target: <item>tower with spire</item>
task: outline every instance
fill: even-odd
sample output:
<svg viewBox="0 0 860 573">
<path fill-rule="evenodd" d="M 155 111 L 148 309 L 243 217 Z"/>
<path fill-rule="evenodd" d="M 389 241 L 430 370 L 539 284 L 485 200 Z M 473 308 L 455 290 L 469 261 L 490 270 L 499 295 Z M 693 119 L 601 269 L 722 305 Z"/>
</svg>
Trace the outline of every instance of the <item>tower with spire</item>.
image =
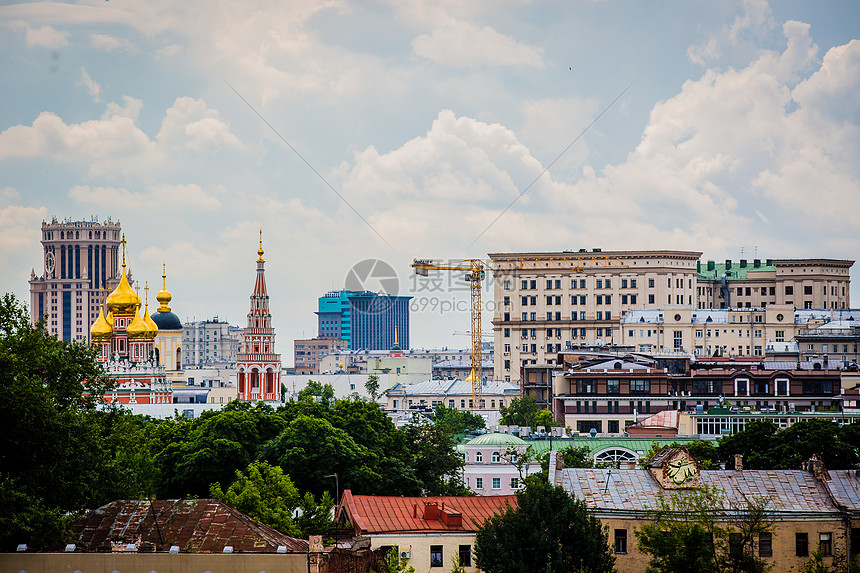
<svg viewBox="0 0 860 573">
<path fill-rule="evenodd" d="M 247 326 L 244 330 L 242 343 L 237 358 L 237 387 L 239 400 L 256 401 L 281 401 L 281 365 L 280 354 L 275 353 L 275 334 L 272 326 L 269 305 L 269 298 L 266 285 L 262 243 L 262 231 L 260 231 L 260 238 L 256 268 L 256 279 L 250 299 L 250 309 Z"/>
<path fill-rule="evenodd" d="M 106 314 L 100 304 L 98 317 L 90 329 L 90 338 L 99 351 L 97 358 L 103 365 L 108 375 L 116 380 L 118 386 L 104 397 L 107 401 L 125 404 L 143 404 L 170 403 L 172 399 L 172 388 L 165 378 L 165 371 L 155 358 L 155 342 L 158 332 L 158 327 L 148 314 L 148 300 L 142 317 L 140 313 L 142 303 L 138 293 L 131 287 L 126 271 L 125 248 L 126 242 L 123 234 L 121 243 L 122 249 L 122 272 L 119 283 L 105 300 Z M 147 286 L 144 297 L 149 298 Z"/>
</svg>

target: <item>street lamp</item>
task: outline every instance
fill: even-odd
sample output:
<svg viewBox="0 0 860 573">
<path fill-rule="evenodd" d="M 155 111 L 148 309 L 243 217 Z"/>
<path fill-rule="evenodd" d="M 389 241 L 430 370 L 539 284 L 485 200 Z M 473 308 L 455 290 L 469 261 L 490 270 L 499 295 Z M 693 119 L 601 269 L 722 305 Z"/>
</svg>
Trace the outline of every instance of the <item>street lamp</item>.
<svg viewBox="0 0 860 573">
<path fill-rule="evenodd" d="M 337 472 L 332 474 L 325 475 L 322 477 L 326 478 L 330 478 L 334 477 L 336 481 L 336 509 L 339 505 L 339 480 Z"/>
</svg>

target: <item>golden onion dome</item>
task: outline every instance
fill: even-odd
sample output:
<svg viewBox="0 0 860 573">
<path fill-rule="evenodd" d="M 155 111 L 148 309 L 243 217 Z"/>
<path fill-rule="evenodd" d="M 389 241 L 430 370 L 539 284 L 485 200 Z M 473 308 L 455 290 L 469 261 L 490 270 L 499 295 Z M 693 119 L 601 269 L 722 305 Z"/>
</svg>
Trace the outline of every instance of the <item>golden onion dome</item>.
<svg viewBox="0 0 860 573">
<path fill-rule="evenodd" d="M 171 310 L 168 304 L 172 299 L 172 295 L 166 288 L 166 267 L 167 266 L 163 265 L 163 272 L 162 276 L 163 280 L 163 286 L 161 290 L 156 294 L 156 299 L 160 304 L 157 312 L 170 312 Z"/>
<path fill-rule="evenodd" d="M 130 314 L 137 311 L 141 306 L 141 302 L 139 297 L 131 287 L 126 274 L 125 251 L 125 239 L 123 233 L 123 238 L 121 242 L 123 247 L 122 264 L 122 274 L 121 279 L 118 285 L 108 297 L 106 303 L 109 312 L 125 314 Z"/>
<path fill-rule="evenodd" d="M 103 309 L 100 309 L 100 314 L 96 321 L 92 326 L 90 332 L 92 342 L 104 342 L 110 339 L 112 332 L 112 327 L 105 317 Z"/>
<path fill-rule="evenodd" d="M 129 340 L 145 340 L 149 333 L 149 328 L 141 317 L 139 312 L 134 311 L 134 317 L 126 329 Z"/>
<path fill-rule="evenodd" d="M 149 314 L 148 309 L 148 296 L 147 294 L 143 318 L 148 330 L 147 339 L 154 340 L 157 335 L 159 329 L 156 323 L 152 319 Z M 148 285 L 145 290 L 148 292 Z"/>
</svg>

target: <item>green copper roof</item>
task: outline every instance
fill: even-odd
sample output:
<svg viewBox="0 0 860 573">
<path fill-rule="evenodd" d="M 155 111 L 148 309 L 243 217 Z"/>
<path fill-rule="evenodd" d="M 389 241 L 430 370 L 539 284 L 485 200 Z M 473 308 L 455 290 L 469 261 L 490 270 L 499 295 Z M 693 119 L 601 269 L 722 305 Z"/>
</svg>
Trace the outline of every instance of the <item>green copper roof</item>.
<svg viewBox="0 0 860 573">
<path fill-rule="evenodd" d="M 741 267 L 740 261 L 730 261 L 730 268 L 727 269 L 726 263 L 714 263 L 714 269 L 708 270 L 710 261 L 706 262 L 699 261 L 698 273 L 698 279 L 703 280 L 715 280 L 719 281 L 725 272 L 729 281 L 734 280 L 745 280 L 748 278 L 747 273 L 751 271 L 756 272 L 776 272 L 776 267 L 772 264 L 766 264 L 771 261 L 760 261 L 760 266 L 755 268 L 755 261 L 746 261 L 746 267 Z"/>
<path fill-rule="evenodd" d="M 558 450 L 571 445 L 575 447 L 588 446 L 591 456 L 608 448 L 622 448 L 637 452 L 647 452 L 653 442 L 660 446 L 669 445 L 676 442 L 682 445 L 699 439 L 695 437 L 683 436 L 649 437 L 600 437 L 592 438 L 583 436 L 571 438 L 559 438 L 529 441 L 532 454 L 539 454 L 551 449 Z"/>
<path fill-rule="evenodd" d="M 478 436 L 468 442 L 466 442 L 470 445 L 527 445 L 527 442 L 516 436 L 509 434 L 495 432 L 493 433 L 489 433 Z"/>
</svg>

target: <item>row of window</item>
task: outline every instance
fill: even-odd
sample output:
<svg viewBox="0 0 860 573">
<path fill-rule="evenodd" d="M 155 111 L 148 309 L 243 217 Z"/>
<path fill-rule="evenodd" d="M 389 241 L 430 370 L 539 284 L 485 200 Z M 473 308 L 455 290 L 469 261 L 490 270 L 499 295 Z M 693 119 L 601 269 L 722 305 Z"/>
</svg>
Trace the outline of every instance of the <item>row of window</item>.
<svg viewBox="0 0 860 573">
<path fill-rule="evenodd" d="M 475 477 L 475 490 L 480 492 L 484 487 L 484 478 L 480 477 Z M 501 477 L 493 477 L 491 481 L 493 490 L 501 490 Z M 520 481 L 518 477 L 510 477 L 510 488 L 514 490 L 519 489 L 520 485 Z M 467 476 L 465 485 L 469 488 L 469 479 Z"/>
<path fill-rule="evenodd" d="M 758 539 L 758 557 L 773 557 L 773 537 L 771 532 L 761 532 Z M 833 537 L 832 532 L 820 532 L 818 543 L 818 552 L 823 556 L 833 556 Z M 628 533 L 626 529 L 614 529 L 614 552 L 620 554 L 626 554 L 628 550 Z M 808 532 L 797 532 L 795 535 L 796 557 L 809 557 L 809 545 Z M 743 551 L 743 537 L 741 533 L 736 532 L 729 535 L 729 550 L 731 555 L 741 555 Z"/>
<path fill-rule="evenodd" d="M 522 279 L 520 285 L 521 290 L 537 290 L 537 279 Z M 562 279 L 546 279 L 546 290 L 560 290 L 562 287 Z M 597 278 L 595 281 L 595 288 L 612 288 L 612 278 Z M 585 278 L 575 279 L 571 279 L 571 289 L 583 289 L 587 288 L 587 283 Z M 637 279 L 633 278 L 629 279 L 623 277 L 620 281 L 621 288 L 637 288 Z M 506 278 L 503 282 L 503 290 L 512 290 L 512 281 Z M 648 280 L 648 288 L 655 288 L 655 279 L 652 278 Z M 683 288 L 683 279 L 676 279 L 676 284 L 678 288 Z M 672 279 L 668 278 L 668 287 L 672 287 Z M 689 278 L 690 288 L 692 288 L 692 279 Z"/>
</svg>

